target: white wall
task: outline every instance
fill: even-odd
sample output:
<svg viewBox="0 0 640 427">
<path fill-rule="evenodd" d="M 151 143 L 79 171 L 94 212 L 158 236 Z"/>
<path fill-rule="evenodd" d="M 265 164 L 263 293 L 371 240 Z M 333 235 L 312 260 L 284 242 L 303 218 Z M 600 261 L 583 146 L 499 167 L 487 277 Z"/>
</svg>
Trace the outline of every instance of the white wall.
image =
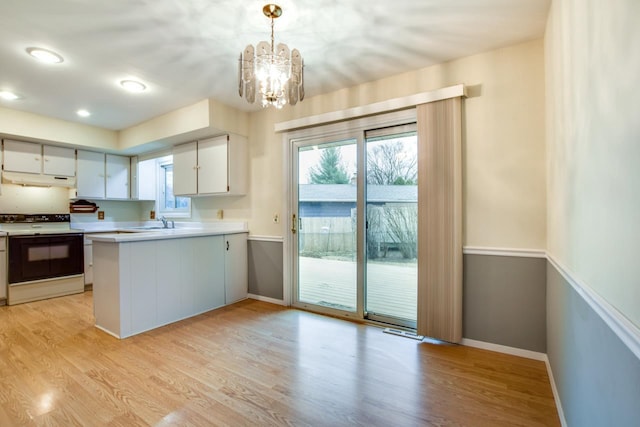
<svg viewBox="0 0 640 427">
<path fill-rule="evenodd" d="M 282 136 L 274 132 L 275 123 L 410 95 L 461 83 L 470 86 L 470 97 L 464 101 L 464 245 L 475 246 L 537 249 L 545 248 L 546 219 L 544 119 L 544 56 L 542 39 L 525 43 L 394 76 L 354 87 L 306 99 L 295 107 L 286 107 L 282 110 L 265 109 L 252 114 L 236 111 L 216 102 L 209 101 L 209 126 L 202 131 L 228 125 L 233 128 L 224 130 L 248 135 L 250 188 L 246 197 L 196 198 L 193 203 L 193 220 L 215 220 L 217 209 L 224 209 L 226 219 L 249 221 L 249 227 L 253 235 L 280 236 L 287 232 L 288 218 L 282 218 L 284 165 Z M 119 148 L 135 151 L 139 148 L 154 147 L 154 142 L 145 139 L 162 137 L 165 141 L 186 142 L 171 129 L 159 135 L 149 131 L 156 121 L 152 120 L 119 134 Z M 197 111 L 190 134 L 206 122 L 199 103 L 170 114 L 172 118 L 191 110 Z M 48 119 L 39 117 L 37 130 L 46 136 Z M 24 122 L 34 118 L 26 113 L 14 112 Z M 273 214 L 278 214 L 282 220 L 280 224 L 273 224 Z M 1 121 L 0 134 L 8 131 Z M 81 138 L 83 143 L 90 144 L 90 138 Z M 92 129 L 78 128 L 80 134 Z"/>
<path fill-rule="evenodd" d="M 250 120 L 251 192 L 243 203 L 250 216 L 251 234 L 281 236 L 288 227 L 272 223 L 272 215 L 282 209 L 282 183 L 283 169 L 282 136 L 273 133 L 275 123 L 414 94 L 460 83 L 470 85 L 470 97 L 464 101 L 464 211 L 465 245 L 472 246 L 545 249 L 546 224 L 544 102 L 544 56 L 542 39 L 399 75 L 386 79 L 307 99 L 293 108 L 287 107 L 279 111 L 268 109 L 252 114 Z"/>
<path fill-rule="evenodd" d="M 640 101 L 638 86 L 640 71 L 640 27 L 637 22 L 640 12 L 640 3 L 636 0 L 588 1 L 553 1 L 545 39 L 547 88 L 548 194 L 548 249 L 550 254 L 640 328 L 640 263 L 637 259 L 637 246 L 640 240 Z"/>
</svg>

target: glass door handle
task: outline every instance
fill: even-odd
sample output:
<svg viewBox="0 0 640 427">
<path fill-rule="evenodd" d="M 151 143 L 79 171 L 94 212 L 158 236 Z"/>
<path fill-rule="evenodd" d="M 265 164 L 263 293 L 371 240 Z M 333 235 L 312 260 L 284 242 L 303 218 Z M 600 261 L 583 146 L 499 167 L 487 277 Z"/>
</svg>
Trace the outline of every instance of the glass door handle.
<svg viewBox="0 0 640 427">
<path fill-rule="evenodd" d="M 291 231 L 294 235 L 296 232 L 296 214 L 293 214 L 292 217 L 292 226 Z"/>
</svg>

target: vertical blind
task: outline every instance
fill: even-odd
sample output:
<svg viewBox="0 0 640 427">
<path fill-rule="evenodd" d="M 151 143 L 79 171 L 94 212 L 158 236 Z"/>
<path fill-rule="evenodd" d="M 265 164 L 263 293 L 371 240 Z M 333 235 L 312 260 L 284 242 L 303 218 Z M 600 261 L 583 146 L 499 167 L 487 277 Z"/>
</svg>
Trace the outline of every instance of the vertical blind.
<svg viewBox="0 0 640 427">
<path fill-rule="evenodd" d="M 462 340 L 462 223 L 461 98 L 456 97 L 417 106 L 418 142 L 418 309 L 417 334 L 455 343 Z"/>
</svg>

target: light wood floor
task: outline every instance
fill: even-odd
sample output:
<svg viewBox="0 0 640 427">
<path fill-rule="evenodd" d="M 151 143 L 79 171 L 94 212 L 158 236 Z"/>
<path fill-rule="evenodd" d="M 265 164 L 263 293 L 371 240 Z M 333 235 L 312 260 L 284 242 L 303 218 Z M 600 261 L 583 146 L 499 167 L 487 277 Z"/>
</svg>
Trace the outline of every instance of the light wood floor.
<svg viewBox="0 0 640 427">
<path fill-rule="evenodd" d="M 152 425 L 156 426 L 253 425 L 337 426 L 348 425 L 386 426 L 449 425 L 482 426 L 551 426 L 559 424 L 544 363 L 461 346 L 430 344 L 382 333 L 378 328 L 249 300 L 125 340 L 118 340 L 93 327 L 91 292 L 79 295 L 8 307 L 0 307 L 0 425 L 111 426 Z"/>
</svg>

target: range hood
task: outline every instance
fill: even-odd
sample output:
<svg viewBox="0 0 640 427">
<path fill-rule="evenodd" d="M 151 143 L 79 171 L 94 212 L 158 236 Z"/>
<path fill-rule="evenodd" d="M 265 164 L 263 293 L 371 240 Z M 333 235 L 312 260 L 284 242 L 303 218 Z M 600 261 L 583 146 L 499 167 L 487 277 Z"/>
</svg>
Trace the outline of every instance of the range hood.
<svg viewBox="0 0 640 427">
<path fill-rule="evenodd" d="M 76 188 L 76 178 L 74 177 L 57 176 L 41 174 L 36 174 L 16 172 L 12 172 L 2 171 L 2 182 L 27 186 L 50 187 L 59 187 Z"/>
</svg>

